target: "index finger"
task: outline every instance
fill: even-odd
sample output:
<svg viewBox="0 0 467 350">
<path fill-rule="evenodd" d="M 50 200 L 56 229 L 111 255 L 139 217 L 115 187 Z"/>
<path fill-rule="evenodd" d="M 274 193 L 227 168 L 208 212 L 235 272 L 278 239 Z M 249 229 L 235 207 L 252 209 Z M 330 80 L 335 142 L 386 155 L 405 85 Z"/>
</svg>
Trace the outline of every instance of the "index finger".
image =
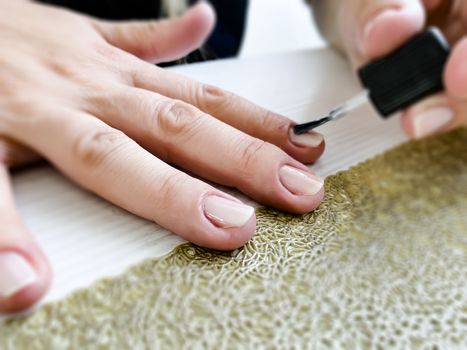
<svg viewBox="0 0 467 350">
<path fill-rule="evenodd" d="M 359 67 L 371 60 L 381 57 L 395 49 L 418 32 L 422 30 L 425 24 L 425 12 L 420 0 L 381 0 L 373 1 L 354 0 L 350 1 L 342 2 L 343 9 L 339 12 L 343 24 L 340 29 L 340 34 L 347 54 L 355 67 Z"/>
<path fill-rule="evenodd" d="M 170 71 L 164 70 L 142 62 L 143 63 L 134 73 L 134 86 L 156 92 L 167 97 L 184 101 L 196 107 L 206 113 L 254 137 L 268 142 L 277 146 L 296 159 L 304 163 L 311 163 L 317 160 L 324 151 L 324 140 L 322 135 L 312 131 L 303 135 L 295 135 L 291 129 L 294 124 L 292 120 L 263 108 L 237 95 L 214 86 L 204 84 Z"/>
</svg>

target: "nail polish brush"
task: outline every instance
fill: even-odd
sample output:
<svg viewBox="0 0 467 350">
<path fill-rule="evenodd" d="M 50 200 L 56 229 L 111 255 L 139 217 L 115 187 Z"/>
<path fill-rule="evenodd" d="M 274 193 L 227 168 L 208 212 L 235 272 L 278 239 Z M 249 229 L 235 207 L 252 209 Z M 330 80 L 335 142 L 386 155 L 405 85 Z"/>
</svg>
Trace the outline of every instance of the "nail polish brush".
<svg viewBox="0 0 467 350">
<path fill-rule="evenodd" d="M 364 91 L 331 111 L 323 118 L 306 123 L 293 126 L 294 133 L 299 135 L 332 121 L 337 120 L 347 115 L 352 111 L 370 101 L 382 117 L 386 118 L 428 96 L 438 92 L 444 90 L 443 77 L 444 68 L 450 53 L 449 45 L 439 29 L 432 27 L 416 35 L 402 46 L 391 53 L 362 67 L 357 73 L 364 88 Z"/>
</svg>

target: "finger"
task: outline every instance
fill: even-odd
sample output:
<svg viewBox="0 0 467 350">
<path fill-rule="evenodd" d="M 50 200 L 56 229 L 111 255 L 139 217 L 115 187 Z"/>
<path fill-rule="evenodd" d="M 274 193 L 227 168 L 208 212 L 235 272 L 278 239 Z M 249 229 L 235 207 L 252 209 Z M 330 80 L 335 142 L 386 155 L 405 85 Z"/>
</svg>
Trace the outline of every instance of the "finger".
<svg viewBox="0 0 467 350">
<path fill-rule="evenodd" d="M 173 168 L 146 151 L 130 138 L 92 116 L 71 111 L 55 111 L 38 118 L 38 125 L 34 127 L 24 125 L 16 131 L 16 136 L 22 140 L 32 140 L 31 145 L 69 176 L 86 188 L 137 215 L 156 222 L 188 240 L 203 246 L 219 249 L 236 249 L 252 237 L 255 227 L 255 216 L 253 208 L 218 190 Z"/>
<path fill-rule="evenodd" d="M 212 7 L 205 2 L 203 2 L 189 9 L 183 16 L 166 20 L 145 22 L 141 21 L 119 23 L 115 22 L 111 22 L 97 21 L 93 22 L 97 29 L 109 43 L 150 62 L 156 63 L 170 61 L 183 57 L 201 46 L 213 29 L 215 21 L 215 15 Z"/>
<path fill-rule="evenodd" d="M 107 123 L 123 131 L 157 155 L 167 161 L 178 165 L 212 181 L 236 188 L 260 202 L 288 211 L 298 213 L 308 212 L 316 208 L 323 197 L 323 181 L 310 173 L 307 168 L 274 145 L 250 136 L 202 112 L 191 105 L 144 90 L 124 88 L 113 95 L 107 96 L 97 103 L 92 104 L 99 107 L 94 113 L 102 118 Z"/>
<path fill-rule="evenodd" d="M 422 0 L 422 2 L 425 8 L 429 15 L 436 14 L 437 16 L 440 15 L 446 15 L 450 13 L 452 8 L 459 8 L 459 6 L 461 2 L 456 0 Z"/>
<path fill-rule="evenodd" d="M 342 35 L 347 52 L 355 67 L 359 67 L 371 60 L 384 55 L 397 48 L 415 34 L 423 29 L 425 22 L 425 12 L 422 3 L 418 0 L 381 0 L 375 1 L 353 0 L 344 3 L 341 14 L 342 18 Z"/>
<path fill-rule="evenodd" d="M 142 63 L 134 74 L 134 86 L 159 93 L 170 98 L 181 100 L 195 106 L 204 112 L 252 136 L 277 146 L 299 161 L 305 163 L 311 163 L 317 160 L 322 154 L 325 147 L 323 135 L 312 131 L 302 135 L 295 135 L 292 130 L 293 122 L 289 119 L 260 107 L 249 101 L 234 94 L 213 86 L 203 84 L 166 70 L 162 70 Z"/>
<path fill-rule="evenodd" d="M 34 304 L 44 295 L 50 284 L 51 278 L 51 269 L 46 259 L 41 250 L 34 241 L 29 232 L 21 220 L 15 207 L 8 172 L 5 166 L 0 165 L 0 312 L 14 312 L 22 310 Z"/>
<path fill-rule="evenodd" d="M 422 0 L 423 4 L 427 12 L 429 17 L 433 17 L 435 18 L 429 18 L 436 21 L 439 17 L 440 21 L 442 17 L 449 17 L 452 13 L 453 9 L 459 11 L 462 7 L 461 2 L 454 0 Z"/>
<path fill-rule="evenodd" d="M 449 131 L 459 126 L 461 122 L 460 117 L 462 114 L 455 112 L 456 102 L 443 93 L 426 99 L 405 111 L 402 116 L 402 123 L 404 131 L 412 138 L 419 139 Z"/>
<path fill-rule="evenodd" d="M 467 7 L 464 0 L 464 2 L 454 0 L 423 0 L 427 13 L 427 25 L 437 27 L 441 29 L 449 43 L 454 44 L 463 37 L 466 31 L 465 19 L 467 18 Z"/>
<path fill-rule="evenodd" d="M 10 168 L 20 167 L 22 166 L 40 161 L 40 156 L 31 150 L 15 142 L 4 137 L 0 138 L 0 164 L 4 164 Z"/>
<path fill-rule="evenodd" d="M 446 87 L 448 94 L 457 99 L 462 100 L 467 100 L 467 37 L 459 42 L 453 49 L 445 70 L 445 74 L 444 78 Z"/>
<path fill-rule="evenodd" d="M 451 19 L 452 21 L 453 10 L 459 10 L 459 6 L 455 6 L 456 0 L 421 0 L 427 13 L 427 24 L 442 27 L 447 24 L 446 20 Z M 456 4 L 459 5 L 459 2 Z"/>
<path fill-rule="evenodd" d="M 451 130 L 467 123 L 467 66 L 465 58 L 467 57 L 467 39 L 464 39 L 455 47 L 448 62 L 445 73 L 445 79 L 446 93 L 440 94 L 426 99 L 420 103 L 410 108 L 404 113 L 402 122 L 405 130 L 409 136 L 416 138 L 421 138 Z"/>
</svg>

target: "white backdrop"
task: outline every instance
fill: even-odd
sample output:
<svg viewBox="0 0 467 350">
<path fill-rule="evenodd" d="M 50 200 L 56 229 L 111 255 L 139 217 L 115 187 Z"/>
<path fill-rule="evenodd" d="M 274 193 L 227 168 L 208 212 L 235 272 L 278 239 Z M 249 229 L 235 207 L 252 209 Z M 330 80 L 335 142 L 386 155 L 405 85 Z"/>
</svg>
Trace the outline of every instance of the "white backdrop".
<svg viewBox="0 0 467 350">
<path fill-rule="evenodd" d="M 248 57 L 266 54 L 321 47 L 325 45 L 314 25 L 310 8 L 305 4 L 305 0 L 250 0 L 250 6 L 247 27 L 247 31 L 241 54 L 242 57 Z"/>
</svg>

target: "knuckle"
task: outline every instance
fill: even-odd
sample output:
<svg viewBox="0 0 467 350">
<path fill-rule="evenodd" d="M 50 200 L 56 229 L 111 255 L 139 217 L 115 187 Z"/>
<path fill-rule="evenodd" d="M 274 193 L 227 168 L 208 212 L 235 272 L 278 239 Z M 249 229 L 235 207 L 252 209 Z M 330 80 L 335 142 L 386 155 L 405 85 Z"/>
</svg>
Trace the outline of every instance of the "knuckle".
<svg viewBox="0 0 467 350">
<path fill-rule="evenodd" d="M 207 111 L 212 114 L 216 114 L 220 112 L 226 108 L 231 104 L 235 97 L 236 96 L 232 93 L 212 85 L 206 84 L 201 84 L 198 88 L 197 104 L 203 109 Z"/>
<path fill-rule="evenodd" d="M 241 171 L 247 174 L 251 174 L 257 168 L 258 164 L 261 160 L 263 158 L 262 154 L 266 149 L 268 147 L 268 143 L 262 140 L 254 138 L 249 137 L 246 139 L 241 140 L 242 144 L 242 150 L 240 153 L 241 160 L 240 167 Z"/>
<path fill-rule="evenodd" d="M 119 49 L 118 48 L 108 44 L 107 42 L 96 41 L 92 46 L 96 54 L 97 54 L 102 58 L 107 60 L 108 59 L 112 61 L 116 61 L 125 60 L 128 58 L 128 54 L 124 51 Z"/>
<path fill-rule="evenodd" d="M 58 75 L 61 76 L 68 78 L 74 77 L 78 74 L 77 67 L 76 65 L 69 64 L 71 63 L 66 60 L 60 59 L 55 55 L 50 55 L 50 58 L 48 58 L 47 63 L 48 67 L 54 72 Z"/>
<path fill-rule="evenodd" d="M 165 139 L 170 140 L 181 137 L 185 139 L 188 138 L 196 132 L 196 128 L 202 122 L 202 113 L 195 108 L 181 101 L 175 100 L 164 100 L 157 103 L 154 109 L 153 115 L 152 130 L 161 135 Z M 179 139 L 175 141 L 179 143 Z"/>
<path fill-rule="evenodd" d="M 182 184 L 188 181 L 188 175 L 177 171 L 174 173 L 172 171 L 165 173 L 162 180 L 158 181 L 158 185 L 153 196 L 156 198 L 152 198 L 152 203 L 156 203 L 156 210 L 161 211 L 159 210 L 165 211 L 169 210 L 171 206 L 179 201 L 181 184 Z"/>
<path fill-rule="evenodd" d="M 272 127 L 275 131 L 279 131 L 288 130 L 291 124 L 291 122 L 287 119 L 272 112 L 268 110 L 264 110 L 264 111 L 260 120 L 261 125 L 259 126 L 264 130 L 271 130 Z"/>
<path fill-rule="evenodd" d="M 130 85 L 133 81 L 134 68 L 139 66 L 141 62 L 133 55 L 121 49 L 108 44 L 109 43 L 102 43 L 98 42 L 94 45 L 96 54 L 93 62 L 99 66 L 100 70 L 105 70 Z"/>
<path fill-rule="evenodd" d="M 82 134 L 77 137 L 72 147 L 72 158 L 82 166 L 88 169 L 98 168 L 110 158 L 114 156 L 121 149 L 129 144 L 129 138 L 121 131 L 108 127 L 104 127 L 100 127 Z"/>
<path fill-rule="evenodd" d="M 90 80 L 91 62 L 88 57 L 90 56 L 74 58 L 76 57 L 68 57 L 54 50 L 48 56 L 45 60 L 45 64 L 49 70 L 57 77 L 65 80 L 63 81 L 81 83 L 86 82 Z"/>
</svg>

